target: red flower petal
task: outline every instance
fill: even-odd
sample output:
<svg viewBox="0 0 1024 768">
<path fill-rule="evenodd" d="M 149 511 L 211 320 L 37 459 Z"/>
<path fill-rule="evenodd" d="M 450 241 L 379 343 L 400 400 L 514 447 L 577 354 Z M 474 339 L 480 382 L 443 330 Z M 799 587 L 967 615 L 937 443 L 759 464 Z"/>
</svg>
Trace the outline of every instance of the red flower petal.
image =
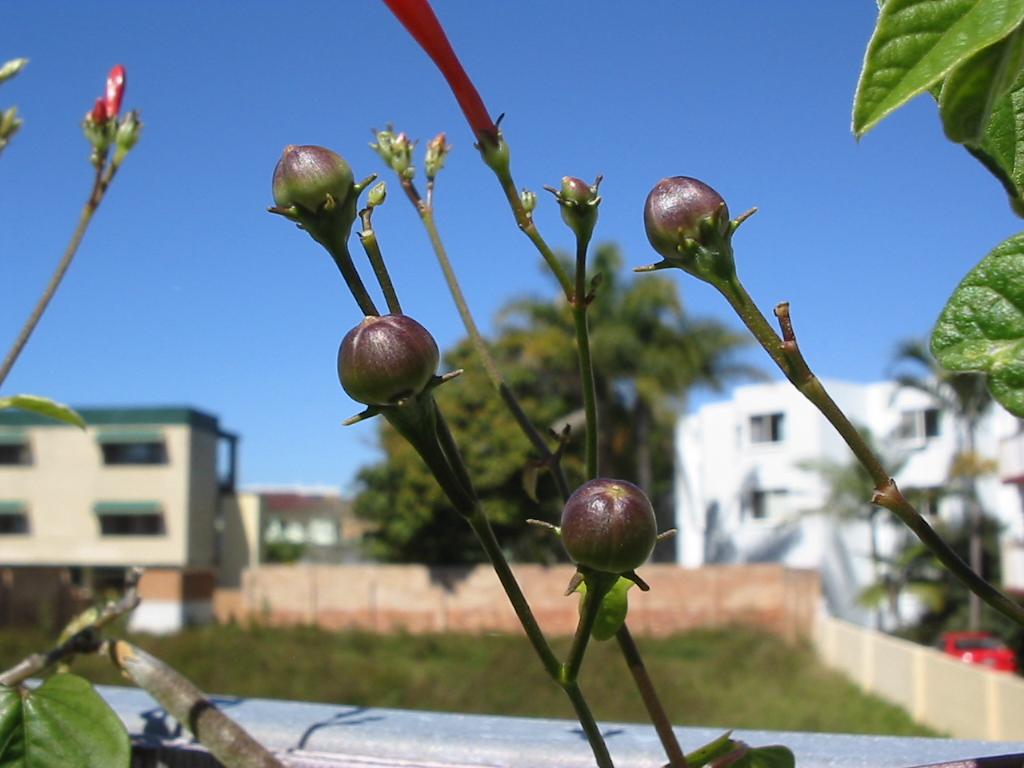
<svg viewBox="0 0 1024 768">
<path fill-rule="evenodd" d="M 123 98 L 126 77 L 123 65 L 115 65 L 110 71 L 107 78 L 105 102 L 106 113 L 108 118 L 114 118 L 119 114 Z"/>
<path fill-rule="evenodd" d="M 406 28 L 435 63 L 448 83 L 473 132 L 479 139 L 484 138 L 496 142 L 499 131 L 491 119 L 478 92 L 459 61 L 442 27 L 427 0 L 384 0 L 385 4 Z"/>
</svg>

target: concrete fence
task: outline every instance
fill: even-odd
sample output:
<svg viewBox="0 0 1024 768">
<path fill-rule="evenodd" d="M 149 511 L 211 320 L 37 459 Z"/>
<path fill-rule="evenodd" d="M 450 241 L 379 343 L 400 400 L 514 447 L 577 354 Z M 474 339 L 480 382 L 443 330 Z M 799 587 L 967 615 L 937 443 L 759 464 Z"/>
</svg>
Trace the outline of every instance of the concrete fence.
<svg viewBox="0 0 1024 768">
<path fill-rule="evenodd" d="M 816 621 L 814 640 L 820 656 L 827 665 L 845 673 L 865 690 L 905 708 L 917 722 L 959 738 L 991 740 L 1024 740 L 1024 679 L 1010 673 L 998 672 L 960 662 L 934 649 L 899 639 L 822 614 Z"/>
<path fill-rule="evenodd" d="M 313 624 L 330 629 L 355 628 L 373 631 L 448 632 L 520 631 L 519 624 L 490 566 L 468 568 L 383 565 L 297 565 L 261 566 L 244 572 L 240 591 L 220 590 L 215 598 L 215 612 L 220 620 L 261 621 L 271 624 Z M 819 601 L 819 581 L 815 572 L 764 565 L 708 567 L 688 571 L 672 565 L 646 565 L 640 570 L 651 591 L 630 590 L 629 628 L 637 634 L 660 636 L 700 626 L 743 624 L 760 627 L 788 638 L 810 637 Z M 562 594 L 574 571 L 571 566 L 516 565 L 513 570 L 542 627 L 551 634 L 571 634 L 576 627 L 578 598 Z"/>
</svg>

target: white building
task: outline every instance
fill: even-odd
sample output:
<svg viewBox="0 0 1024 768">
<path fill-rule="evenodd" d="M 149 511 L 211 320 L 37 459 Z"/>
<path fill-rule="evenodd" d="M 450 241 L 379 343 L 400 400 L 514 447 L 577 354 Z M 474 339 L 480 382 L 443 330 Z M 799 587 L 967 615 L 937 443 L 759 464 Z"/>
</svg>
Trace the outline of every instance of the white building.
<svg viewBox="0 0 1024 768">
<path fill-rule="evenodd" d="M 800 465 L 809 461 L 851 462 L 852 454 L 827 420 L 788 381 L 738 387 L 731 400 L 706 405 L 679 421 L 676 436 L 676 495 L 677 553 L 679 564 L 692 567 L 707 563 L 779 561 L 791 566 L 817 569 L 821 572 L 823 592 L 833 615 L 868 624 L 872 614 L 856 603 L 858 594 L 876 579 L 871 554 L 871 526 L 865 521 L 840 521 L 822 511 L 829 490 L 821 473 Z M 958 446 L 956 423 L 925 394 L 886 382 L 865 385 L 826 380 L 826 389 L 855 424 L 868 430 L 892 463 L 901 465 L 894 479 L 908 497 L 915 490 L 921 514 L 953 520 L 964 511 L 956 497 L 938 498 Z M 1001 521 L 1005 588 L 1024 588 L 1021 541 L 1024 537 L 1024 510 L 1019 492 L 1022 466 L 980 478 L 979 495 L 984 510 Z M 1024 454 L 1018 435 L 1020 421 L 995 407 L 979 427 L 977 454 L 990 459 Z M 875 532 L 880 553 L 892 552 L 908 534 L 884 509 L 877 517 Z"/>
</svg>

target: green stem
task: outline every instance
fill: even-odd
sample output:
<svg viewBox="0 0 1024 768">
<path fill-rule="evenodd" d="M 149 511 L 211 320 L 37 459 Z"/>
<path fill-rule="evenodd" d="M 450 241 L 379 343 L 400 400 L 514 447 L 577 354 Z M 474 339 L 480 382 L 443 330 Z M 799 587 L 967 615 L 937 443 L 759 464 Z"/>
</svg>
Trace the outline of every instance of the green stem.
<svg viewBox="0 0 1024 768">
<path fill-rule="evenodd" d="M 119 167 L 120 163 L 111 163 L 104 174 L 98 167 L 91 192 L 80 215 L 78 223 L 60 261 L 32 312 L 24 324 L 0 366 L 0 386 L 2 386 L 60 285 L 71 264 L 91 221 Z"/>
<path fill-rule="evenodd" d="M 366 253 L 385 298 L 390 314 L 403 314 L 402 309 L 384 260 L 371 221 L 372 208 L 366 208 L 361 214 L 363 227 L 359 234 L 361 245 Z"/>
<path fill-rule="evenodd" d="M 367 316 L 376 316 L 380 314 L 375 305 L 354 265 L 347 243 L 348 232 L 337 232 L 333 230 L 326 232 L 322 232 L 311 226 L 306 226 L 309 232 L 329 253 L 337 266 L 360 309 Z"/>
<path fill-rule="evenodd" d="M 591 747 L 599 768 L 614 768 L 612 760 L 600 730 L 577 683 L 571 683 L 563 686 L 563 687 L 574 708 L 576 714 Z"/>
<path fill-rule="evenodd" d="M 782 325 L 785 338 L 779 337 L 736 276 L 712 283 L 725 297 L 751 332 L 791 382 L 829 421 L 848 445 L 858 460 L 871 477 L 875 487 L 873 502 L 892 511 L 966 587 L 996 610 L 1024 627 L 1024 608 L 987 582 L 960 558 L 905 498 L 868 444 L 828 393 L 820 381 L 811 371 L 796 342 L 789 316 L 788 305 L 780 305 L 776 312 Z"/>
<path fill-rule="evenodd" d="M 523 206 L 510 172 L 493 168 L 514 215 L 517 226 L 529 238 L 554 274 L 568 301 L 572 300 L 573 285 L 562 264 L 538 231 L 531 215 Z"/>
<path fill-rule="evenodd" d="M 547 466 L 551 469 L 556 485 L 563 497 L 568 497 L 568 485 L 560 463 L 555 460 L 543 437 L 527 416 L 514 394 L 504 380 L 473 317 L 437 229 L 432 207 L 421 202 L 412 185 L 402 185 L 420 216 L 460 317 L 473 345 L 475 353 L 480 360 L 490 381 L 506 405 L 520 429 Z"/>
<path fill-rule="evenodd" d="M 576 682 L 602 601 L 619 577 L 615 574 L 595 572 L 585 575 L 584 580 L 587 592 L 584 598 L 583 609 L 579 618 L 568 658 L 562 666 L 560 673 L 563 684 Z"/>
<path fill-rule="evenodd" d="M 670 721 L 661 703 L 639 651 L 625 622 L 616 633 L 616 639 L 625 660 L 634 679 L 645 706 L 669 760 L 669 768 L 688 768 L 687 760 L 677 740 Z"/>
<path fill-rule="evenodd" d="M 427 394 L 405 405 L 382 409 L 385 417 L 413 447 L 422 458 L 458 513 L 466 519 L 484 550 L 530 642 L 550 677 L 564 689 L 571 700 L 600 767 L 613 768 L 608 752 L 588 706 L 574 683 L 566 685 L 561 678 L 562 666 L 546 639 L 519 585 L 476 496 L 460 453 L 443 417 L 431 395 Z"/>
<path fill-rule="evenodd" d="M 612 762 L 605 743 L 591 711 L 574 677 L 570 679 L 564 676 L 563 667 L 553 652 L 537 622 L 499 545 L 487 518 L 479 507 L 469 518 L 469 522 L 489 558 L 527 636 L 541 660 L 549 676 L 561 686 L 569 698 L 586 735 L 598 764 L 602 768 L 612 768 Z"/>
<path fill-rule="evenodd" d="M 577 248 L 575 274 L 575 289 L 571 304 L 575 330 L 582 391 L 586 422 L 586 475 L 589 480 L 599 476 L 598 446 L 598 417 L 595 382 L 589 339 L 587 312 L 589 302 L 586 292 L 586 256 L 589 239 L 577 238 Z"/>
</svg>

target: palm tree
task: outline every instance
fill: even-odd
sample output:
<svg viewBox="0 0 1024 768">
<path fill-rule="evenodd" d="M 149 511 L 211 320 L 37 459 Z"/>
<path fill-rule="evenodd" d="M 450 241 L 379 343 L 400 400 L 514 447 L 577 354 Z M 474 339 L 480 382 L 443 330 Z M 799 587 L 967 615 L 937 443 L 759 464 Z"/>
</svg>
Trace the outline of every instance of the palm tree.
<svg viewBox="0 0 1024 768">
<path fill-rule="evenodd" d="M 748 336 L 713 319 L 691 317 L 685 312 L 676 281 L 656 275 L 633 279 L 623 274 L 621 257 L 618 247 L 606 243 L 595 250 L 590 274 L 600 274 L 601 281 L 588 313 L 601 426 L 600 450 L 603 473 L 614 472 L 646 489 L 654 500 L 661 528 L 672 524 L 671 504 L 665 503 L 671 485 L 656 478 L 656 464 L 666 469 L 658 474 L 668 479 L 671 475 L 671 433 L 676 417 L 685 407 L 687 393 L 699 385 L 719 390 L 737 378 L 764 378 L 761 370 L 738 359 L 738 353 L 751 342 Z M 553 301 L 531 298 L 509 303 L 498 317 L 502 336 L 522 345 L 520 354 L 533 358 L 548 375 L 574 375 L 575 355 L 571 316 L 563 298 Z M 656 455 L 652 447 L 662 445 L 665 455 Z M 664 557 L 670 550 L 655 554 Z"/>
<path fill-rule="evenodd" d="M 957 451 L 952 465 L 958 469 L 950 479 L 959 481 L 966 502 L 970 532 L 969 564 L 976 573 L 981 573 L 983 559 L 981 527 L 983 515 L 977 491 L 977 477 L 985 472 L 986 463 L 980 460 L 977 453 L 977 433 L 979 424 L 993 402 L 983 374 L 950 372 L 942 368 L 930 354 L 924 342 L 917 340 L 906 340 L 899 345 L 894 356 L 893 366 L 899 386 L 917 390 L 927 394 L 953 418 L 956 429 Z M 981 600 L 973 591 L 970 595 L 969 628 L 975 631 L 980 625 Z"/>
</svg>

